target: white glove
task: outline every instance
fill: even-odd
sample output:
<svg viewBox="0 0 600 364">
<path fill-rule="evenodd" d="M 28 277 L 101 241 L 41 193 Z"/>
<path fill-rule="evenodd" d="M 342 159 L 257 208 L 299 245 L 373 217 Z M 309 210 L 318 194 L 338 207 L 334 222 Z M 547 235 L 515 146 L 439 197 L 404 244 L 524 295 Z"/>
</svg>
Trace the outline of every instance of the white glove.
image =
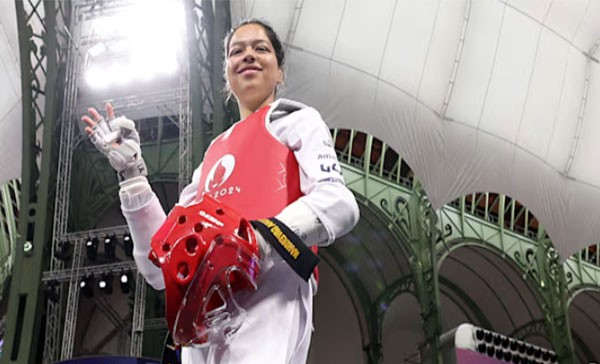
<svg viewBox="0 0 600 364">
<path fill-rule="evenodd" d="M 123 116 L 115 118 L 111 105 L 107 103 L 107 111 L 109 119 L 107 122 L 94 108 L 89 110 L 90 114 L 94 117 L 95 121 L 92 121 L 87 115 L 82 118 L 89 126 L 86 130 L 91 141 L 102 154 L 106 155 L 111 165 L 117 171 L 120 182 L 135 177 L 147 175 L 147 169 L 144 161 L 141 155 L 140 138 L 133 121 Z"/>
</svg>

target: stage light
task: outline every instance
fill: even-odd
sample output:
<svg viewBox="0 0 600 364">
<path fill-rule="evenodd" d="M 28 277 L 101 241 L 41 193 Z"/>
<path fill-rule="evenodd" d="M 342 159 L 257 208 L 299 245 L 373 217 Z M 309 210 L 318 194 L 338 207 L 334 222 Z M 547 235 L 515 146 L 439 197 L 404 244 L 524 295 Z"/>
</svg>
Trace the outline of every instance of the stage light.
<svg viewBox="0 0 600 364">
<path fill-rule="evenodd" d="M 105 89 L 108 87 L 110 78 L 105 69 L 104 69 L 99 65 L 91 65 L 85 72 L 85 80 L 89 87 L 96 89 Z"/>
<path fill-rule="evenodd" d="M 98 238 L 94 237 L 95 238 L 88 238 L 85 243 L 86 251 L 87 258 L 92 261 L 95 261 L 97 257 L 98 242 Z"/>
<path fill-rule="evenodd" d="M 493 335 L 493 341 L 494 345 L 500 345 L 501 341 L 501 339 L 500 335 Z"/>
<path fill-rule="evenodd" d="M 484 331 L 481 329 L 477 329 L 476 332 L 476 336 L 478 340 L 483 340 L 484 336 Z"/>
<path fill-rule="evenodd" d="M 99 42 L 101 43 L 98 43 L 88 49 L 88 54 L 92 57 L 96 57 L 102 54 L 103 53 L 107 50 L 106 46 L 103 42 Z"/>
<path fill-rule="evenodd" d="M 112 274 L 110 273 L 104 273 L 100 278 L 98 282 L 98 287 L 100 290 L 106 294 L 112 294 L 113 292 L 113 282 L 114 278 Z"/>
<path fill-rule="evenodd" d="M 91 24 L 89 38 L 94 40 L 89 45 L 84 73 L 88 85 L 93 89 L 99 89 L 111 86 L 122 86 L 137 81 L 146 82 L 158 76 L 172 76 L 179 70 L 179 58 L 183 56 L 184 39 L 186 38 L 185 15 L 182 1 L 172 1 L 138 0 L 124 7 L 117 13 L 106 16 L 100 16 L 91 20 Z"/>
<path fill-rule="evenodd" d="M 502 359 L 504 355 L 504 351 L 502 349 L 498 348 L 497 348 L 495 353 L 495 357 L 498 359 Z"/>
<path fill-rule="evenodd" d="M 127 64 L 121 62 L 113 63 L 110 67 L 108 72 L 111 76 L 111 84 L 120 86 L 128 84 L 133 80 L 133 73 L 134 67 Z"/>
<path fill-rule="evenodd" d="M 47 281 L 44 291 L 45 294 L 47 299 L 51 301 L 56 303 L 59 299 L 58 288 L 59 282 L 55 280 Z"/>
<path fill-rule="evenodd" d="M 123 244 L 125 255 L 129 257 L 133 257 L 133 242 L 130 234 L 127 233 L 123 235 Z"/>
<path fill-rule="evenodd" d="M 94 293 L 94 284 L 95 278 L 91 275 L 85 275 L 80 282 L 80 289 L 84 294 L 85 296 L 89 298 L 93 297 Z"/>
<path fill-rule="evenodd" d="M 54 253 L 54 256 L 58 259 L 62 261 L 67 261 L 69 257 L 68 255 L 70 251 L 71 246 L 69 241 L 62 241 L 58 243 L 57 248 Z"/>
<path fill-rule="evenodd" d="M 111 235 L 111 236 L 106 235 L 104 239 L 104 253 L 106 258 L 109 259 L 113 259 L 115 256 L 116 236 L 115 235 Z"/>
<path fill-rule="evenodd" d="M 485 353 L 487 349 L 487 346 L 483 343 L 479 343 L 479 345 L 477 347 L 478 352 L 483 353 Z"/>
<path fill-rule="evenodd" d="M 128 294 L 130 293 L 133 282 L 132 281 L 132 272 L 130 271 L 125 271 L 127 272 L 123 272 L 120 276 L 120 282 L 121 292 L 124 294 Z"/>
</svg>

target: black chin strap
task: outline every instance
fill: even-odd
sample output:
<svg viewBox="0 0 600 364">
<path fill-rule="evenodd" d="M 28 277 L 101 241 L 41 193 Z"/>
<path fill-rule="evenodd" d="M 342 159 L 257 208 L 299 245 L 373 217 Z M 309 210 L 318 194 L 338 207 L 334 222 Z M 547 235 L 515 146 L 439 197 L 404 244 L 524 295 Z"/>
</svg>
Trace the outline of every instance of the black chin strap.
<svg viewBox="0 0 600 364">
<path fill-rule="evenodd" d="M 316 254 L 308 247 L 304 244 L 300 238 L 287 226 L 275 218 L 267 218 L 263 219 L 250 221 L 252 225 L 265 239 L 302 279 L 308 281 L 315 267 L 320 260 Z"/>
</svg>

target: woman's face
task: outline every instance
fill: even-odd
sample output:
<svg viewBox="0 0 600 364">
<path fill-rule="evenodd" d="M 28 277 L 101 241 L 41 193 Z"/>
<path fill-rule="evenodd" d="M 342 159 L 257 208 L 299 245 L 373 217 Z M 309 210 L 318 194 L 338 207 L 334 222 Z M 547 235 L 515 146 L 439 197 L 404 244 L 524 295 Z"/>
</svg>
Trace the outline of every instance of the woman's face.
<svg viewBox="0 0 600 364">
<path fill-rule="evenodd" d="M 263 27 L 257 24 L 248 24 L 237 29 L 231 38 L 227 54 L 226 74 L 228 83 L 232 92 L 236 97 L 241 107 L 253 111 L 273 101 L 275 92 L 276 86 L 283 81 L 283 73 L 278 65 L 273 46 Z"/>
</svg>

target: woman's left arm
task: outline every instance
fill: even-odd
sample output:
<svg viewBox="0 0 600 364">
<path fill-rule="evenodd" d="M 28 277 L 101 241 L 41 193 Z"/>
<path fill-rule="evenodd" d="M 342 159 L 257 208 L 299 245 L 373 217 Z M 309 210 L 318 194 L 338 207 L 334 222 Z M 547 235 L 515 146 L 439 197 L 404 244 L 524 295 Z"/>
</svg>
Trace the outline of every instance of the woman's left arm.
<svg viewBox="0 0 600 364">
<path fill-rule="evenodd" d="M 347 188 L 341 171 L 341 166 L 337 158 L 330 132 L 319 113 L 314 108 L 303 108 L 273 122 L 268 126 L 271 132 L 294 152 L 300 168 L 300 184 L 304 196 L 288 206 L 276 217 L 298 234 L 307 245 L 329 245 L 338 237 L 347 233 L 355 226 L 359 218 L 359 209 L 355 198 L 351 191 Z"/>
</svg>

